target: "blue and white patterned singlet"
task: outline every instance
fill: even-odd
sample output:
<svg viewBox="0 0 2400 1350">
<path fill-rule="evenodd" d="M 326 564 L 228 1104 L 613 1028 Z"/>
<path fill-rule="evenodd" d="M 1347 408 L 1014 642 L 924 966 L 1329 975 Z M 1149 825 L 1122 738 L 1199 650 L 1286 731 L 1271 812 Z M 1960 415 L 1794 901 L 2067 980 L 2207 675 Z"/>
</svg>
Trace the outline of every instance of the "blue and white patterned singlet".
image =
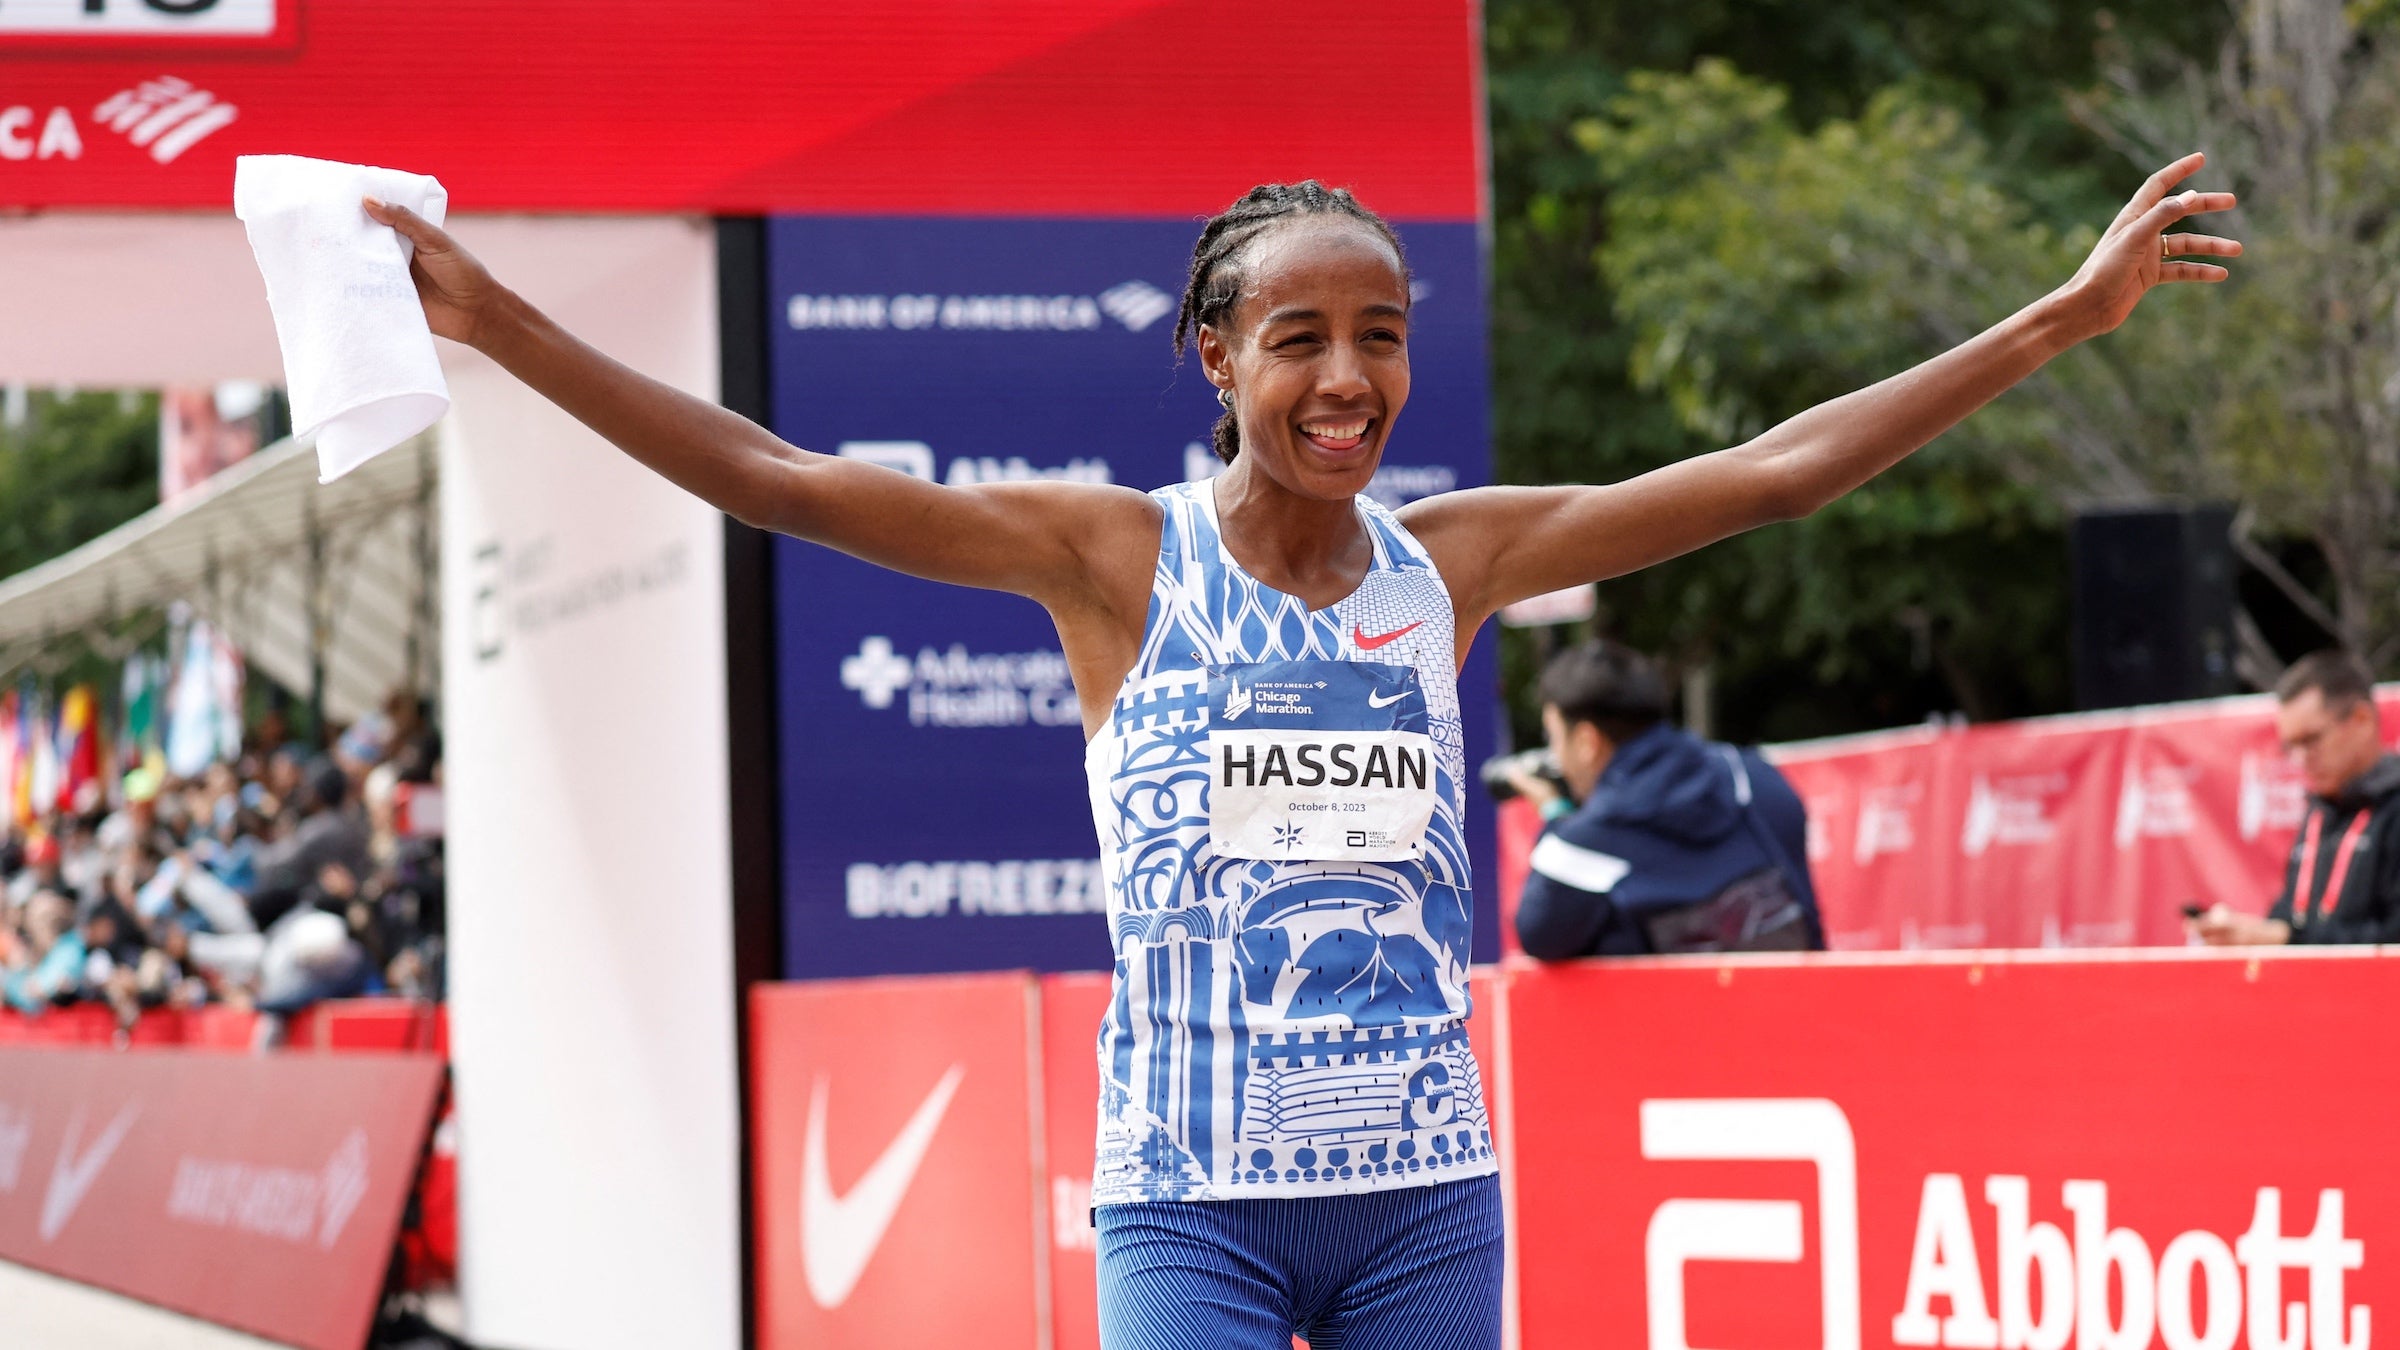
<svg viewBox="0 0 2400 1350">
<path fill-rule="evenodd" d="M 1496 1171 L 1478 1071 L 1465 1032 L 1472 890 L 1462 828 L 1464 769 L 1451 598 L 1426 552 L 1386 509 L 1363 497 L 1356 502 L 1373 541 L 1374 563 L 1355 593 L 1317 611 L 1245 574 L 1222 545 L 1210 483 L 1170 486 L 1155 493 L 1165 517 L 1142 651 L 1085 758 L 1104 865 L 1115 962 L 1111 1008 L 1098 1038 L 1101 1097 L 1093 1203 L 1339 1194 L 1442 1182 Z M 1359 662 L 1414 671 L 1366 671 L 1385 688 L 1418 688 L 1435 771 L 1433 812 L 1418 855 L 1407 862 L 1262 861 L 1220 856 L 1210 835 L 1211 722 L 1234 720 L 1221 691 L 1259 668 L 1289 677 L 1300 661 L 1340 682 Z"/>
</svg>

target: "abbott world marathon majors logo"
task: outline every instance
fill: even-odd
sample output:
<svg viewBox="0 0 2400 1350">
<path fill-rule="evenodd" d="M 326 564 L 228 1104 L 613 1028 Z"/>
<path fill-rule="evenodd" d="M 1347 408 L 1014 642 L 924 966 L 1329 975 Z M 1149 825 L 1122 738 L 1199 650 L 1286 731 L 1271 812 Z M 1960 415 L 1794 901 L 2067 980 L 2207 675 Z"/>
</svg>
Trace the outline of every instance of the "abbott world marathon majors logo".
<svg viewBox="0 0 2400 1350">
<path fill-rule="evenodd" d="M 1063 651 L 1043 650 L 1015 653 L 973 653 L 956 642 L 943 651 L 926 645 L 909 658 L 882 634 L 863 637 L 858 651 L 840 661 L 839 682 L 871 710 L 903 709 L 913 726 L 937 728 L 986 728 L 1030 725 L 1080 728 L 1081 714 Z"/>
<path fill-rule="evenodd" d="M 1988 1253 L 1980 1248 L 1965 1173 L 1933 1173 L 1923 1177 L 1899 1311 L 1889 1319 L 1889 1345 L 1973 1350 L 2225 1350 L 2370 1350 L 2371 1308 L 2350 1300 L 2345 1277 L 2365 1265 L 2364 1242 L 2345 1235 L 2346 1197 L 2340 1188 L 2318 1190 L 2312 1223 L 2302 1232 L 2277 1187 L 2255 1188 L 2247 1229 L 2231 1237 L 2203 1229 L 2184 1230 L 2157 1247 L 2147 1235 L 2109 1222 L 2110 1185 L 2102 1179 L 2066 1179 L 2053 1192 L 2022 1175 L 1985 1175 L 1979 1188 L 1996 1241 Z M 1655 1099 L 1640 1104 L 1642 1156 L 1655 1161 L 1804 1161 L 1814 1167 L 1820 1297 L 1811 1342 L 1828 1350 L 1862 1350 L 1862 1327 L 1857 1147 L 1846 1112 L 1826 1099 Z M 1673 1198 L 1653 1210 L 1644 1239 L 1649 1350 L 1689 1350 L 1684 1271 L 1692 1261 L 1798 1263 L 1810 1245 L 1797 1199 Z M 2303 1299 L 2286 1299 L 2286 1275 L 2305 1274 Z"/>
</svg>

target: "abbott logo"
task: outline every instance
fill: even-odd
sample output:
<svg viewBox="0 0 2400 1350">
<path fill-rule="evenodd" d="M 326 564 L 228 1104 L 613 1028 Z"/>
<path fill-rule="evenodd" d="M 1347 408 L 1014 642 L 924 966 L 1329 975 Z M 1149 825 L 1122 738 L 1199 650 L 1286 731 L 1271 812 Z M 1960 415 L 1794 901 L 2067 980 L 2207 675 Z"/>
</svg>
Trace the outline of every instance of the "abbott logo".
<svg viewBox="0 0 2400 1350">
<path fill-rule="evenodd" d="M 1823 1350 L 1859 1350 L 1861 1342 L 1855 1141 L 1847 1117 L 1833 1101 L 1823 1099 L 1657 1099 L 1640 1103 L 1641 1148 L 1645 1159 L 1669 1161 L 1807 1161 L 1817 1170 Z M 1802 1207 L 1796 1200 L 1675 1199 L 1664 1201 L 1652 1215 L 1646 1234 L 1646 1279 L 1650 1350 L 1692 1350 L 1686 1334 L 1684 1266 L 1697 1260 L 1797 1263 L 1804 1255 Z"/>
<path fill-rule="evenodd" d="M 2068 1221 L 2063 1225 L 2033 1218 L 2030 1179 L 2020 1175 L 1986 1176 L 1983 1194 L 1994 1211 L 1996 1300 L 1990 1300 L 1961 1173 L 1936 1173 L 1925 1178 L 1903 1309 L 1892 1321 L 1892 1344 L 1982 1350 L 2109 1350 L 2229 1350 L 2246 1331 L 2250 1350 L 2368 1350 L 2372 1310 L 2345 1294 L 2345 1276 L 2365 1265 L 2364 1241 L 2345 1233 L 2345 1194 L 2340 1188 L 2320 1190 L 2313 1227 L 2303 1235 L 2284 1232 L 2283 1192 L 2274 1186 L 2257 1189 L 2250 1228 L 2232 1240 L 2201 1228 L 2182 1232 L 2157 1251 L 2139 1231 L 2110 1224 L 2109 1185 L 2100 1180 L 2067 1180 L 2059 1190 Z M 2306 1302 L 2285 1299 L 2285 1274 L 2305 1270 Z M 1935 1301 L 1947 1304 L 1947 1316 L 1935 1317 Z"/>
</svg>

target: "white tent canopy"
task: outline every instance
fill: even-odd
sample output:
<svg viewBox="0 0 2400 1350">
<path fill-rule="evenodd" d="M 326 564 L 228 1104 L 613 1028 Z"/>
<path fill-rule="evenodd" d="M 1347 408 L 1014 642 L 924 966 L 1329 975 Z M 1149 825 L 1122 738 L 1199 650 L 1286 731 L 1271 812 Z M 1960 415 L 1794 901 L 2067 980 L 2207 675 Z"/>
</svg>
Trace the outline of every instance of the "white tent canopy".
<svg viewBox="0 0 2400 1350">
<path fill-rule="evenodd" d="M 41 662 L 45 653 L 87 631 L 180 600 L 219 628 L 257 669 L 296 693 L 311 689 L 313 661 L 323 658 L 325 712 L 346 721 L 380 707 L 388 693 L 405 686 L 436 694 L 439 643 L 436 455 L 429 436 L 381 455 L 331 484 L 319 485 L 314 448 L 294 440 L 283 441 L 215 475 L 206 484 L 63 555 L 0 583 L 0 676 Z M 312 613 L 323 642 L 311 643 Z"/>
</svg>

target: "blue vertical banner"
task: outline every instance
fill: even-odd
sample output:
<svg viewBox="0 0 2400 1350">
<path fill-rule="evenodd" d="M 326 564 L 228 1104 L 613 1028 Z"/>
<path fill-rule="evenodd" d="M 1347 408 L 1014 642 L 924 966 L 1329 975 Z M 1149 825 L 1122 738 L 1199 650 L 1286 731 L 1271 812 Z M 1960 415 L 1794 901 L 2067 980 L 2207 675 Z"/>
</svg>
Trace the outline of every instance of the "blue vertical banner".
<svg viewBox="0 0 2400 1350">
<path fill-rule="evenodd" d="M 776 540 L 776 635 L 786 973 L 793 978 L 1010 968 L 1107 969 L 1111 961 L 1076 697 L 1053 625 L 1032 601 L 908 578 L 797 540 Z M 1216 471 L 1206 440 L 1219 409 L 1195 359 L 1177 365 L 1170 343 L 1197 222 L 808 217 L 769 222 L 773 430 L 792 443 L 957 486 L 1034 478 L 1110 482 L 1145 491 Z M 1412 391 L 1370 492 L 1389 506 L 1488 481 L 1490 458 L 1482 260 L 1473 224 L 1418 224 L 1401 229 L 1417 283 L 1411 334 Z M 1470 781 L 1467 826 L 1477 877 L 1475 957 L 1495 958 L 1491 804 Z M 1461 677 L 1470 770 L 1491 751 L 1497 714 L 1491 643 L 1481 642 Z"/>
</svg>

